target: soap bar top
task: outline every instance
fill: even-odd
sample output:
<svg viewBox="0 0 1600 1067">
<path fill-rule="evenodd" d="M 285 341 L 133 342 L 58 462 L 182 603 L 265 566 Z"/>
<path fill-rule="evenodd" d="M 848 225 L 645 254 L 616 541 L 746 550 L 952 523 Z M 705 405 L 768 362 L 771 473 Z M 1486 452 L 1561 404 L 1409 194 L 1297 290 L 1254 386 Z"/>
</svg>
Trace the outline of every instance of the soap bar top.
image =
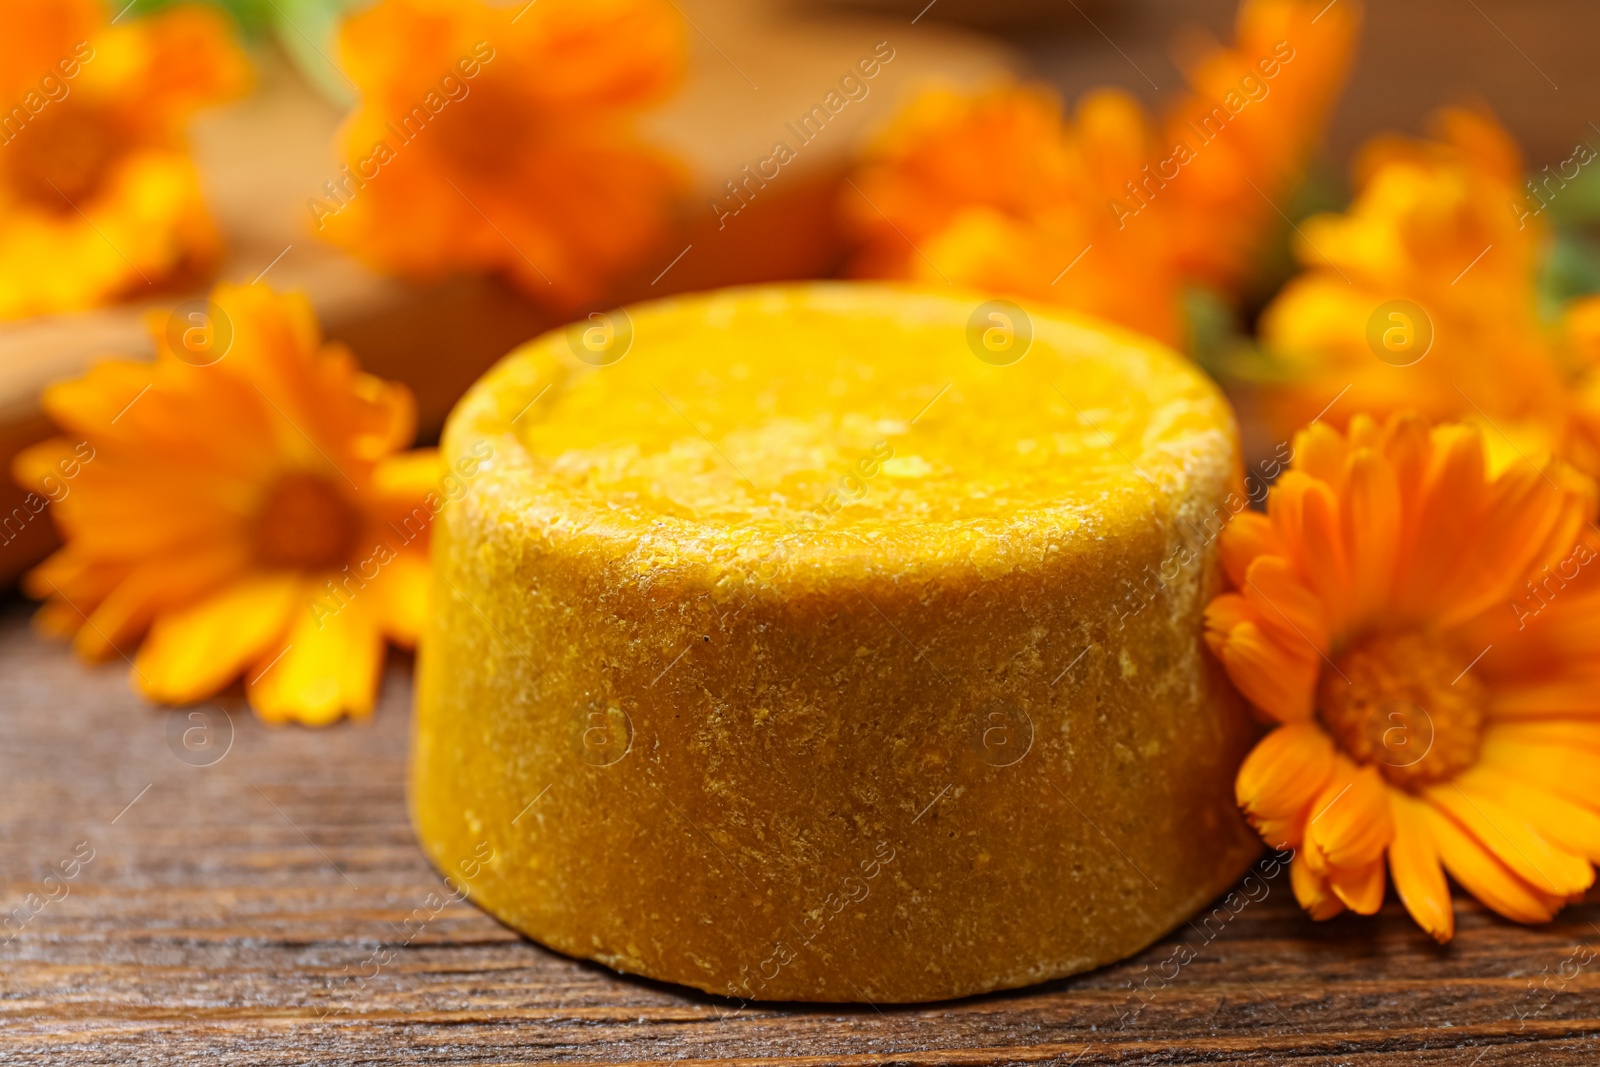
<svg viewBox="0 0 1600 1067">
<path fill-rule="evenodd" d="M 865 284 L 812 283 L 731 290 L 665 300 L 592 317 L 519 348 L 475 388 L 452 420 L 446 452 L 466 456 L 483 440 L 507 442 L 510 453 L 486 465 L 499 471 L 498 502 L 532 523 L 621 535 L 652 530 L 683 554 L 757 551 L 780 540 L 823 553 L 854 543 L 938 540 L 959 527 L 1002 535 L 1008 530 L 1105 532 L 1120 517 L 1166 515 L 1169 502 L 1190 493 L 1192 479 L 1227 479 L 1236 460 L 1231 410 L 1214 386 L 1187 361 L 1148 339 L 1068 312 L 1034 315 L 978 295 Z"/>
</svg>

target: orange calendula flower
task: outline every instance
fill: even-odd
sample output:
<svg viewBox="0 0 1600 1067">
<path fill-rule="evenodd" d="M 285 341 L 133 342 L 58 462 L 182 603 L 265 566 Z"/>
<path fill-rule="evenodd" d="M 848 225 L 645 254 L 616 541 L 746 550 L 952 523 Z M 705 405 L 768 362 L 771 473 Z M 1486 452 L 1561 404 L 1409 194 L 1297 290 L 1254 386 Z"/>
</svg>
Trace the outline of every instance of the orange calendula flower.
<svg viewBox="0 0 1600 1067">
<path fill-rule="evenodd" d="M 1347 65 L 1359 17 L 1352 3 L 1334 7 L 1298 0 L 1243 0 L 1235 47 L 1193 46 L 1187 68 L 1194 89 L 1164 123 L 1154 120 L 1128 93 L 1102 89 L 1083 96 L 1069 120 L 1050 90 L 1006 85 L 975 95 L 935 91 L 912 103 L 874 147 L 845 195 L 845 211 L 865 243 L 853 268 L 861 275 L 953 282 L 1097 313 L 1174 343 L 1181 340 L 1180 292 L 1190 282 L 1235 290 L 1247 276 L 1264 236 L 1279 222 L 1274 200 L 1284 195 L 1297 177 Z"/>
<path fill-rule="evenodd" d="M 973 97 L 948 91 L 929 93 L 913 103 L 880 142 L 844 203 L 866 241 L 853 271 L 863 276 L 945 281 L 1097 313 L 1171 342 L 1179 339 L 1178 278 L 1162 226 L 1123 226 L 1109 205 L 1157 148 L 1139 103 L 1117 89 L 1085 95 L 1069 122 L 1054 95 L 1043 89 L 1006 86 Z"/>
<path fill-rule="evenodd" d="M 1490 445 L 1512 457 L 1559 455 L 1591 473 L 1600 472 L 1600 409 L 1591 400 L 1600 390 L 1586 385 L 1600 355 L 1600 318 L 1581 301 L 1554 327 L 1541 320 L 1536 279 L 1549 236 L 1542 217 L 1528 208 L 1521 157 L 1511 138 L 1486 114 L 1451 108 L 1437 115 L 1433 141 L 1380 137 L 1367 146 L 1356 163 L 1357 195 L 1348 212 L 1304 221 L 1297 253 L 1308 269 L 1286 287 L 1261 316 L 1261 340 L 1277 359 L 1286 382 L 1268 388 L 1269 410 L 1282 433 L 1328 408 L 1323 418 L 1340 427 L 1354 410 L 1382 415 L 1414 409 L 1434 418 L 1473 421 L 1484 425 Z"/>
<path fill-rule="evenodd" d="M 1170 188 L 1141 177 L 1126 207 L 1135 208 L 1171 191 L 1176 202 L 1171 219 L 1179 268 L 1185 275 L 1228 293 L 1250 278 L 1264 236 L 1283 223 L 1284 198 L 1293 192 L 1349 69 L 1360 24 L 1359 5 L 1293 0 L 1246 0 L 1237 11 L 1234 46 L 1229 49 L 1199 38 L 1185 44 L 1181 65 L 1192 88 L 1163 124 L 1165 159 L 1151 168 L 1160 177 L 1169 175 Z"/>
<path fill-rule="evenodd" d="M 340 55 L 363 99 L 340 135 L 346 167 L 310 205 L 315 228 L 380 269 L 429 278 L 454 270 L 503 272 L 533 297 L 566 307 L 596 297 L 608 279 L 649 250 L 663 235 L 681 179 L 678 166 L 663 152 L 647 145 L 634 132 L 635 117 L 678 84 L 686 54 L 680 18 L 666 0 L 546 0 L 530 5 L 493 6 L 474 0 L 382 0 L 345 21 Z"/>
<path fill-rule="evenodd" d="M 1570 376 L 1570 384 L 1564 395 L 1570 406 L 1570 424 L 1563 452 L 1574 463 L 1591 474 L 1600 475 L 1600 296 L 1591 295 L 1574 300 L 1567 306 L 1556 329 L 1558 356 L 1566 373 Z"/>
<path fill-rule="evenodd" d="M 410 647 L 416 638 L 427 602 L 429 522 L 440 505 L 438 460 L 434 451 L 400 452 L 414 437 L 413 404 L 405 388 L 362 373 L 347 350 L 324 342 L 305 298 L 277 295 L 264 286 L 220 285 L 207 308 L 170 323 L 153 314 L 156 362 L 112 361 L 46 391 L 43 404 L 64 435 L 24 451 L 14 464 L 18 480 L 48 496 L 66 546 L 26 577 L 27 592 L 47 600 L 38 621 L 48 631 L 70 636 L 85 659 L 101 660 L 144 638 L 132 661 L 134 686 L 151 700 L 179 704 L 200 700 L 245 675 L 250 704 L 267 720 L 321 724 L 372 709 L 386 639 Z"/>
<path fill-rule="evenodd" d="M 109 25 L 105 8 L 96 0 L 64 0 L 48 4 L 7 1 L 2 6 L 10 29 L 0 57 L 0 319 L 83 309 L 190 277 L 209 266 L 220 249 L 184 139 L 184 127 L 195 111 L 239 92 L 248 70 L 222 15 L 208 8 L 182 7 Z"/>
<path fill-rule="evenodd" d="M 1317 919 L 1348 909 L 1370 915 L 1382 904 L 1387 871 L 1411 916 L 1440 942 L 1452 937 L 1454 920 L 1444 871 L 1491 909 L 1522 922 L 1542 922 L 1590 887 L 1600 855 L 1600 583 L 1595 582 L 1594 485 L 1561 463 L 1493 465 L 1478 427 L 1398 414 L 1382 424 L 1360 414 L 1343 434 L 1320 423 L 1296 436 L 1294 463 L 1269 493 L 1267 513 L 1242 512 L 1221 534 L 1221 560 L 1236 591 L 1216 597 L 1206 611 L 1206 639 L 1241 692 L 1275 726 L 1247 757 L 1236 780 L 1237 800 L 1269 845 L 1294 848 L 1291 881 L 1298 900 Z"/>
</svg>

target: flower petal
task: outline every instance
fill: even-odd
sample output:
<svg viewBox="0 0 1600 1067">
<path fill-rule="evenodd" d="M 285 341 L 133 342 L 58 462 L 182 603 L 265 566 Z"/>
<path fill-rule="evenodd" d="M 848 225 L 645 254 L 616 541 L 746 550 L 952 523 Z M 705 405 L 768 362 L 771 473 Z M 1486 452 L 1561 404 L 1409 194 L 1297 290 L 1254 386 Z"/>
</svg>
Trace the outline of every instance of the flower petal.
<svg viewBox="0 0 1600 1067">
<path fill-rule="evenodd" d="M 1275 526 L 1269 518 L 1260 512 L 1246 510 L 1236 514 L 1224 529 L 1219 540 L 1219 551 L 1224 568 L 1234 587 L 1244 587 L 1248 566 L 1258 557 L 1264 555 L 1285 556 L 1286 552 Z"/>
<path fill-rule="evenodd" d="M 1223 593 L 1213 598 L 1206 607 L 1204 617 L 1206 627 L 1205 636 L 1210 648 L 1220 657 L 1228 635 L 1237 625 L 1245 622 L 1256 623 L 1256 610 L 1238 593 Z"/>
<path fill-rule="evenodd" d="M 372 490 L 388 509 L 395 509 L 404 513 L 419 505 L 429 493 L 440 493 L 445 489 L 444 482 L 450 472 L 441 460 L 438 450 L 430 448 L 389 455 L 378 461 L 374 467 L 372 477 Z"/>
<path fill-rule="evenodd" d="M 1503 612 L 1506 604 L 1515 600 L 1526 576 L 1546 564 L 1554 563 L 1571 550 L 1578 531 L 1575 520 L 1580 520 L 1577 494 L 1561 491 L 1542 470 L 1523 463 L 1514 465 L 1487 487 L 1486 509 L 1474 532 L 1472 553 L 1453 592 L 1448 609 L 1436 615 L 1435 624 L 1447 628 L 1487 610 Z"/>
<path fill-rule="evenodd" d="M 1600 862 L 1600 813 L 1523 777 L 1479 765 L 1462 774 L 1456 781 L 1470 794 L 1487 796 L 1501 805 L 1515 817 L 1519 817 L 1555 847 L 1593 862 Z M 1536 767 L 1525 772 L 1531 777 L 1543 775 L 1545 769 Z"/>
<path fill-rule="evenodd" d="M 1543 892 L 1555 897 L 1566 897 L 1585 890 L 1594 882 L 1594 869 L 1587 861 L 1550 843 L 1521 817 L 1481 791 L 1474 788 L 1471 792 L 1459 782 L 1429 787 L 1423 794 L 1430 804 L 1446 814 L 1522 879 Z"/>
<path fill-rule="evenodd" d="M 1558 715 L 1583 716 L 1600 716 L 1600 681 L 1591 678 L 1541 679 L 1497 685 L 1491 695 L 1491 713 L 1499 720 L 1536 720 Z"/>
<path fill-rule="evenodd" d="M 1256 608 L 1259 621 L 1277 632 L 1291 646 L 1298 640 L 1320 656 L 1329 651 L 1329 627 L 1324 606 L 1319 597 L 1303 584 L 1286 560 L 1275 556 L 1261 556 L 1249 565 L 1241 594 Z"/>
<path fill-rule="evenodd" d="M 1263 712 L 1281 722 L 1306 721 L 1312 713 L 1314 691 L 1319 671 L 1317 661 L 1307 658 L 1312 651 L 1308 646 L 1301 654 L 1288 650 L 1275 638 L 1267 635 L 1255 622 L 1244 622 L 1234 627 L 1222 641 L 1219 656 L 1232 682 L 1248 700 Z"/>
<path fill-rule="evenodd" d="M 1345 910 L 1345 904 L 1333 893 L 1324 877 L 1316 873 L 1301 854 L 1297 854 L 1291 862 L 1290 871 L 1292 889 L 1297 900 L 1305 911 L 1315 920 L 1325 920 L 1333 917 Z"/>
<path fill-rule="evenodd" d="M 347 713 L 362 718 L 371 712 L 383 657 L 383 642 L 375 621 L 368 615 L 370 599 L 356 598 L 334 611 L 296 611 L 287 638 L 287 649 L 249 680 L 248 695 L 251 706 L 268 722 L 298 721 L 306 725 L 327 725 Z"/>
<path fill-rule="evenodd" d="M 1364 448 L 1355 451 L 1350 458 L 1345 504 L 1342 513 L 1346 551 L 1349 559 L 1352 599 L 1351 620 L 1365 620 L 1373 617 L 1386 606 L 1392 591 L 1395 562 L 1398 551 L 1402 523 L 1398 481 L 1392 465 L 1374 449 Z"/>
<path fill-rule="evenodd" d="M 1406 561 L 1397 570 L 1396 606 L 1402 618 L 1426 618 L 1454 600 L 1462 570 L 1470 567 L 1475 538 L 1460 536 L 1463 529 L 1476 530 L 1484 508 L 1487 491 L 1486 458 L 1480 433 L 1473 427 L 1451 423 L 1434 427 L 1429 438 L 1432 448 L 1422 487 L 1413 507 L 1415 528 Z"/>
<path fill-rule="evenodd" d="M 1555 723 L 1524 724 L 1498 725 L 1486 732 L 1477 765 L 1469 773 L 1481 772 L 1532 784 L 1544 791 L 1600 814 L 1600 735 L 1575 729 L 1589 724 Z M 1600 730 L 1599 721 L 1591 729 Z"/>
<path fill-rule="evenodd" d="M 1512 763 L 1523 759 L 1540 768 L 1552 755 L 1569 752 L 1575 760 L 1588 760 L 1600 756 L 1600 719 L 1585 717 L 1577 719 L 1549 719 L 1500 721 L 1492 722 L 1485 732 L 1483 746 L 1480 753 L 1480 763 L 1502 758 Z M 1584 775 L 1600 785 L 1600 772 Z M 1587 764 L 1583 766 L 1600 767 L 1600 763 Z"/>
<path fill-rule="evenodd" d="M 1270 847 L 1299 846 L 1310 806 L 1334 772 L 1335 760 L 1333 743 L 1319 726 L 1307 722 L 1281 726 L 1264 737 L 1244 760 L 1234 785 L 1240 807 Z"/>
<path fill-rule="evenodd" d="M 1349 869 L 1364 868 L 1381 859 L 1394 833 L 1387 787 L 1375 766 L 1357 768 L 1340 758 L 1340 766 L 1314 802 L 1312 815 L 1305 831 L 1330 866 Z"/>
<path fill-rule="evenodd" d="M 247 577 L 183 610 L 166 613 L 156 619 L 135 660 L 136 685 L 148 699 L 181 705 L 209 696 L 238 676 L 246 665 L 280 641 L 301 590 L 301 582 L 289 575 L 273 574 Z"/>
<path fill-rule="evenodd" d="M 1426 816 L 1418 802 L 1402 791 L 1396 790 L 1390 796 L 1395 832 L 1388 851 L 1389 868 L 1399 897 L 1415 921 L 1440 944 L 1448 942 L 1454 934 L 1454 916 L 1448 886 Z"/>
<path fill-rule="evenodd" d="M 1449 874 L 1479 901 L 1505 917 L 1524 923 L 1540 923 L 1549 921 L 1564 902 L 1564 898 L 1542 892 L 1522 879 L 1442 810 L 1430 803 L 1422 803 L 1419 809 L 1437 847 L 1441 860 Z"/>
<path fill-rule="evenodd" d="M 105 432 L 139 395 L 150 388 L 156 372 L 148 362 L 129 360 L 110 360 L 97 363 L 83 376 L 48 385 L 41 393 L 41 405 L 54 423 L 74 436 L 103 438 Z"/>
<path fill-rule="evenodd" d="M 380 618 L 384 633 L 394 642 L 405 647 L 414 647 L 424 627 L 431 596 L 432 573 L 426 553 L 414 551 L 401 551 L 386 565 L 374 585 L 373 592 L 381 598 Z"/>
<path fill-rule="evenodd" d="M 74 650 L 85 660 L 95 663 L 121 651 L 122 644 L 135 640 L 164 612 L 187 606 L 219 589 L 232 580 L 245 576 L 248 559 L 243 547 L 227 540 L 217 543 L 192 546 L 184 553 L 164 552 L 139 561 L 115 587 L 108 592 L 75 635 Z"/>
<path fill-rule="evenodd" d="M 1331 868 L 1327 876 L 1327 884 L 1334 894 L 1344 905 L 1357 914 L 1372 915 L 1380 909 L 1383 901 L 1385 885 L 1385 868 L 1381 858 L 1365 866 L 1353 869 Z"/>
<path fill-rule="evenodd" d="M 1305 583 L 1313 592 L 1320 608 L 1319 615 L 1325 629 L 1333 633 L 1341 630 L 1350 614 L 1351 604 L 1350 580 L 1345 551 L 1339 503 L 1331 489 L 1321 486 L 1305 493 L 1302 498 L 1301 542 L 1298 547 Z"/>
<path fill-rule="evenodd" d="M 1325 423 L 1317 422 L 1298 432 L 1293 441 L 1294 468 L 1336 490 L 1340 488 L 1345 474 L 1349 448 L 1345 435 Z"/>
</svg>

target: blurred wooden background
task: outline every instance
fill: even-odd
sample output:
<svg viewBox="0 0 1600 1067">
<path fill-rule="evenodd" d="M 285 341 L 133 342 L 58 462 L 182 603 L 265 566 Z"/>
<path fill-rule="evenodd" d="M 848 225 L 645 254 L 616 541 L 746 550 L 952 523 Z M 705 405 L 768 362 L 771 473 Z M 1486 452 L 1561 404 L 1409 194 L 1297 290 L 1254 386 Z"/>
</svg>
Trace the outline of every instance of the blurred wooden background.
<svg viewBox="0 0 1600 1067">
<path fill-rule="evenodd" d="M 1330 131 L 1328 153 L 1331 160 L 1344 161 L 1361 141 L 1380 129 L 1420 132 L 1425 116 L 1440 104 L 1485 101 L 1522 143 L 1533 168 L 1565 159 L 1579 138 L 1600 136 L 1588 123 L 1600 120 L 1600 64 L 1595 63 L 1595 47 L 1600 41 L 1600 6 L 1588 0 L 1367 0 L 1361 51 Z M 1062 35 L 1052 39 L 1037 30 L 1014 38 L 1029 62 L 1070 95 L 1111 80 L 1158 102 L 1178 84 L 1167 46 L 1173 34 L 1186 23 L 1203 27 L 1226 41 L 1236 6 L 1229 0 L 1106 0 L 1094 6 L 1066 3 L 1061 18 L 1051 20 Z M 1153 91 L 1135 65 L 1162 88 Z M 1036 11 L 1058 7 L 1051 3 L 1030 6 Z M 929 17 L 949 0 L 939 0 Z"/>
<path fill-rule="evenodd" d="M 1427 113 L 1441 104 L 1473 100 L 1487 102 L 1520 139 L 1535 167 L 1566 158 L 1576 138 L 1595 134 L 1587 123 L 1600 120 L 1600 66 L 1594 62 L 1594 46 L 1600 39 L 1600 6 L 1586 0 L 1367 0 L 1362 52 L 1330 134 L 1330 158 L 1344 160 L 1360 141 L 1377 129 L 1417 130 Z M 921 18 L 981 28 L 1014 45 L 1037 73 L 1072 96 L 1095 85 L 1117 83 L 1157 103 L 1179 85 L 1168 47 L 1174 34 L 1184 26 L 1198 26 L 1226 41 L 1237 5 L 1230 0 L 938 0 Z M 841 10 L 893 11 L 911 17 L 926 6 L 926 0 L 823 0 L 818 6 Z"/>
</svg>

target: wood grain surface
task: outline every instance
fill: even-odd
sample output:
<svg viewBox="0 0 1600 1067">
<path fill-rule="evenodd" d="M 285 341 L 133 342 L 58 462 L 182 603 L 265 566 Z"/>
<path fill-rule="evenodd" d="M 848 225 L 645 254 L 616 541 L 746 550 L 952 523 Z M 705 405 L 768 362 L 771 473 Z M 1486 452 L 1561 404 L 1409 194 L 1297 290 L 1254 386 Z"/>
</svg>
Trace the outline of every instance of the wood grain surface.
<svg viewBox="0 0 1600 1067">
<path fill-rule="evenodd" d="M 373 720 L 320 731 L 262 726 L 235 696 L 185 711 L 153 711 L 130 693 L 124 662 L 87 669 L 28 630 L 24 606 L 0 603 L 0 909 L 0 1028 L 0 1064 L 506 1064 L 544 1061 L 925 1064 L 1417 1064 L 1492 1067 L 1508 1064 L 1591 1064 L 1600 1058 L 1600 907 L 1578 904 L 1545 929 L 1515 927 L 1458 897 L 1458 938 L 1441 949 L 1415 929 L 1392 898 L 1377 918 L 1311 923 L 1291 901 L 1286 874 L 1243 884 L 1234 905 L 1183 927 L 1127 963 L 1063 981 L 968 1000 L 910 1007 L 744 1004 L 619 974 L 542 949 L 450 895 L 417 848 L 406 820 L 404 777 L 411 665 L 393 664 Z M 704 843 L 686 832 L 682 862 L 693 864 Z"/>
</svg>

